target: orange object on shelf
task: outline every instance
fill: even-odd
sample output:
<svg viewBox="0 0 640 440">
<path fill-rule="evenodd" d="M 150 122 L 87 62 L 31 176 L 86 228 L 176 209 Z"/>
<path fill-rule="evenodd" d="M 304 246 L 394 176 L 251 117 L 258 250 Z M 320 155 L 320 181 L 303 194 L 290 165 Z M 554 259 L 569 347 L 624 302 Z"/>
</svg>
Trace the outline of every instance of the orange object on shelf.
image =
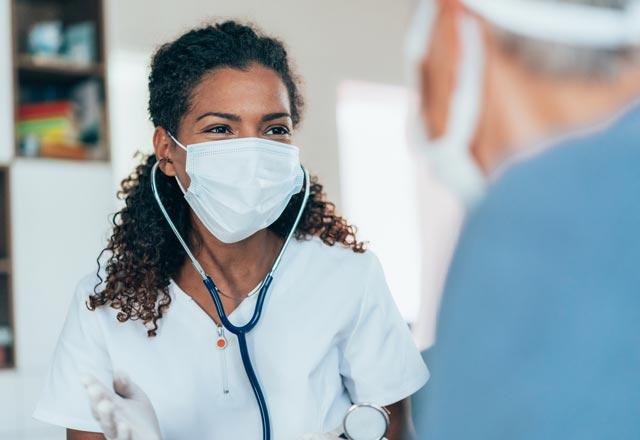
<svg viewBox="0 0 640 440">
<path fill-rule="evenodd" d="M 83 145 L 77 145 L 71 146 L 63 144 L 51 144 L 45 143 L 40 146 L 39 155 L 41 157 L 84 160 L 89 156 L 87 148 Z"/>
</svg>

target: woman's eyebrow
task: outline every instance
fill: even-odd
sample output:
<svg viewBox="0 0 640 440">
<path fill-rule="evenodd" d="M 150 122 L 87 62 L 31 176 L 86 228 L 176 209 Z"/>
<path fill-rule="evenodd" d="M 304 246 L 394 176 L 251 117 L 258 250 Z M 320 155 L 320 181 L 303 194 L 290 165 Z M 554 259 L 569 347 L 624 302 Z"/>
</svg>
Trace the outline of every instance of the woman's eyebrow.
<svg viewBox="0 0 640 440">
<path fill-rule="evenodd" d="M 229 113 L 215 112 L 207 112 L 202 114 L 195 120 L 198 121 L 208 116 L 214 116 L 225 119 L 238 122 L 242 120 L 241 119 L 240 116 L 233 114 Z"/>
<path fill-rule="evenodd" d="M 286 112 L 281 112 L 277 113 L 271 113 L 266 115 L 262 117 L 261 122 L 266 122 L 285 117 L 291 118 L 290 114 Z"/>
</svg>

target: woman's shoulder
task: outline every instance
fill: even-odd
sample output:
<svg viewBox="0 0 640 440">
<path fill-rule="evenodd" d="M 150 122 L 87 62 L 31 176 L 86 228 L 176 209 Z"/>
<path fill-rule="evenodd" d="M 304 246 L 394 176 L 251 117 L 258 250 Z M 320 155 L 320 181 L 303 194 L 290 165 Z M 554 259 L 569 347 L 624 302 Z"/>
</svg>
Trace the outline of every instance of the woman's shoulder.
<svg viewBox="0 0 640 440">
<path fill-rule="evenodd" d="M 303 261 L 308 261 L 313 262 L 314 266 L 323 268 L 328 271 L 332 269 L 341 270 L 347 270 L 351 272 L 361 274 L 370 270 L 374 266 L 379 265 L 378 259 L 374 252 L 367 250 L 363 252 L 356 252 L 351 248 L 339 243 L 331 245 L 325 243 L 318 237 L 315 236 L 309 239 L 299 240 L 297 242 Z"/>
<path fill-rule="evenodd" d="M 109 313 L 109 307 L 98 307 L 91 310 L 89 309 L 90 297 L 97 294 L 105 288 L 105 277 L 101 270 L 101 273 L 94 272 L 88 273 L 80 278 L 75 287 L 71 306 L 78 308 L 84 312 L 94 312 L 98 314 Z"/>
<path fill-rule="evenodd" d="M 75 291 L 74 296 L 76 300 L 82 299 L 86 299 L 90 296 L 104 288 L 104 279 L 103 274 L 94 271 L 86 274 L 80 278 L 75 287 Z"/>
<path fill-rule="evenodd" d="M 318 238 L 314 238 L 298 242 L 288 261 L 283 262 L 283 268 L 290 269 L 284 271 L 296 286 L 296 296 L 302 294 L 308 296 L 304 299 L 309 303 L 318 304 L 318 309 L 335 315 L 335 309 L 340 309 L 343 320 L 334 317 L 337 322 L 351 322 L 357 319 L 363 306 L 371 295 L 370 290 L 376 290 L 375 296 L 379 295 L 377 291 L 388 293 L 382 268 L 376 255 L 370 250 L 363 252 L 355 252 L 350 248 L 341 244 L 329 245 Z M 318 295 L 318 291 L 322 291 L 322 295 Z M 314 302 L 318 298 L 322 299 Z"/>
</svg>

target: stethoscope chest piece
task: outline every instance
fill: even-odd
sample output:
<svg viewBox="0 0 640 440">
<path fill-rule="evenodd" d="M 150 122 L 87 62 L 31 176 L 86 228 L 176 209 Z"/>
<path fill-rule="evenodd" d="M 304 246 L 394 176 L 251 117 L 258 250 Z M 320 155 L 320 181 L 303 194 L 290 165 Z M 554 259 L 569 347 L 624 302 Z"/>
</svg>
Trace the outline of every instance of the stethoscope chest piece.
<svg viewBox="0 0 640 440">
<path fill-rule="evenodd" d="M 383 408 L 374 404 L 365 403 L 353 405 L 349 410 L 345 416 L 343 422 L 343 428 L 344 436 L 350 440 L 380 440 L 384 439 L 388 429 L 389 423 L 389 413 Z"/>
</svg>

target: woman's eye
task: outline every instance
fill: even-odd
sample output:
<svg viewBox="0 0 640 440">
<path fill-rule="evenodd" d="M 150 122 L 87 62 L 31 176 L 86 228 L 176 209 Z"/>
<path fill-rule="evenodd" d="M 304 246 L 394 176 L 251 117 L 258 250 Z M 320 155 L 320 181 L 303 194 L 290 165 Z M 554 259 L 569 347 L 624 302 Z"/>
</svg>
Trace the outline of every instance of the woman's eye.
<svg viewBox="0 0 640 440">
<path fill-rule="evenodd" d="M 265 134 L 269 135 L 282 136 L 290 134 L 290 130 L 287 127 L 283 126 L 273 126 L 268 129 Z"/>
<path fill-rule="evenodd" d="M 227 134 L 231 132 L 230 127 L 223 125 L 218 125 L 220 126 L 215 126 L 208 129 L 205 131 L 207 132 L 215 134 Z"/>
</svg>

